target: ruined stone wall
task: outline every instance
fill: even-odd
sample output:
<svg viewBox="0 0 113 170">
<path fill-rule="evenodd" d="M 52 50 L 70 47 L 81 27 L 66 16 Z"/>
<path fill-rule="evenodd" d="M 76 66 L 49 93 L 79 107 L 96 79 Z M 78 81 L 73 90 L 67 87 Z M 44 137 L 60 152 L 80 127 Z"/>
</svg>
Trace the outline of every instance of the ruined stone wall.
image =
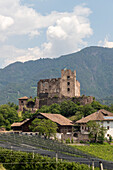
<svg viewBox="0 0 113 170">
<path fill-rule="evenodd" d="M 76 80 L 76 82 L 75 93 L 76 94 L 74 95 L 79 97 L 80 95 L 80 84 L 78 80 Z"/>
<path fill-rule="evenodd" d="M 22 111 L 23 111 L 23 107 L 27 104 L 27 100 L 21 99 L 23 100 L 19 100 L 19 110 Z"/>
<path fill-rule="evenodd" d="M 60 104 L 61 102 L 65 101 L 69 101 L 70 100 L 74 102 L 76 104 L 84 105 L 89 104 L 91 104 L 93 101 L 93 96 L 82 96 L 80 97 L 72 97 L 74 98 L 66 97 L 61 97 L 63 98 L 57 97 L 50 98 L 40 99 L 39 102 L 39 108 L 40 108 L 44 105 L 48 105 L 49 106 L 53 104 L 54 103 Z"/>
<path fill-rule="evenodd" d="M 51 97 L 58 96 L 59 98 L 60 94 L 60 78 L 55 78 L 51 79 L 47 79 L 41 80 L 38 82 L 37 92 L 37 96 L 41 97 L 39 96 L 42 94 L 46 94 L 46 97 Z"/>
</svg>

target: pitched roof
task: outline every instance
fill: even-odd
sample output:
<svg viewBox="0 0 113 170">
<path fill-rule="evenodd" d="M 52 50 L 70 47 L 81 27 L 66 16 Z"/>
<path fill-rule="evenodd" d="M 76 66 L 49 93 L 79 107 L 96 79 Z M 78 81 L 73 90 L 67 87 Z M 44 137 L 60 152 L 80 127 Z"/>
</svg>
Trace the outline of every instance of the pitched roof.
<svg viewBox="0 0 113 170">
<path fill-rule="evenodd" d="M 25 99 L 30 99 L 26 96 L 22 97 L 17 99 L 20 99 L 18 100 Z"/>
<path fill-rule="evenodd" d="M 86 123 L 92 120 L 97 121 L 113 120 L 113 113 L 110 112 L 103 109 L 100 110 L 90 115 L 86 116 L 86 117 L 81 119 L 75 122 L 78 123 Z"/>
<path fill-rule="evenodd" d="M 20 126 L 27 122 L 29 119 L 27 119 L 21 122 L 17 122 L 12 124 L 11 127 L 17 126 L 15 127 Z"/>
<path fill-rule="evenodd" d="M 73 125 L 71 120 L 68 119 L 60 114 L 56 114 L 46 113 L 40 113 L 40 114 L 54 122 L 60 125 L 67 125 L 72 126 Z"/>
</svg>

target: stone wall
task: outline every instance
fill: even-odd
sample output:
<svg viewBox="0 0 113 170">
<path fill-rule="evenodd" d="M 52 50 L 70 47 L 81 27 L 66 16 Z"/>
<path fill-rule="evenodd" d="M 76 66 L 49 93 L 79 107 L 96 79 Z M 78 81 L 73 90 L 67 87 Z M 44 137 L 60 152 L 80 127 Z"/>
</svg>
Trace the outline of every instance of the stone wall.
<svg viewBox="0 0 113 170">
<path fill-rule="evenodd" d="M 41 94 L 45 95 L 45 94 L 49 96 L 47 97 L 52 97 L 56 96 L 56 95 L 60 97 L 60 92 L 61 94 L 60 89 L 60 78 L 54 78 L 50 79 L 47 79 L 41 80 L 38 82 L 37 91 L 37 96 L 39 96 L 39 97 L 43 95 Z"/>
<path fill-rule="evenodd" d="M 51 98 L 39 99 L 39 108 L 40 108 L 44 105 L 48 105 L 49 106 L 53 104 L 54 103 L 60 104 L 61 102 L 65 101 L 69 101 L 70 100 L 77 104 L 83 105 L 90 104 L 93 102 L 93 96 L 83 96 L 79 97 L 72 97 L 74 98 L 66 97 L 61 97 L 63 98 L 55 97 Z"/>
</svg>

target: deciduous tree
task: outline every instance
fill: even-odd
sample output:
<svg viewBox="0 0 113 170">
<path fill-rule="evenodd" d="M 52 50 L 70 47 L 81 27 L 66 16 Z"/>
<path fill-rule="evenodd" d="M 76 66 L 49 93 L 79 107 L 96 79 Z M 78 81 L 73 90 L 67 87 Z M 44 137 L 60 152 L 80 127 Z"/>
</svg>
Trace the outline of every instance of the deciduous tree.
<svg viewBox="0 0 113 170">
<path fill-rule="evenodd" d="M 50 136 L 53 136 L 54 134 L 54 137 L 57 131 L 57 127 L 58 128 L 56 123 L 55 123 L 48 119 L 36 119 L 38 118 L 34 119 L 34 121 L 33 121 L 31 126 L 30 127 L 31 130 L 35 132 L 39 132 L 40 135 L 44 134 L 45 138 L 48 138 L 46 137 L 50 138 Z"/>
</svg>

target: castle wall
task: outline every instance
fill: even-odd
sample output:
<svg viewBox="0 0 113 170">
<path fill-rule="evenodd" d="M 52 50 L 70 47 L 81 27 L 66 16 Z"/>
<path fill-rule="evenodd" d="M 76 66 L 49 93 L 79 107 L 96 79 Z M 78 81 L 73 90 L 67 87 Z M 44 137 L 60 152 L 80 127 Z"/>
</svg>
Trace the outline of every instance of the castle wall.
<svg viewBox="0 0 113 170">
<path fill-rule="evenodd" d="M 27 100 L 26 99 L 24 100 L 25 99 L 20 99 L 19 102 L 19 110 L 23 111 L 23 107 L 27 104 Z"/>
<path fill-rule="evenodd" d="M 52 79 L 47 79 L 41 80 L 38 82 L 37 93 L 37 94 L 39 97 L 44 95 L 45 93 L 46 97 L 49 97 L 60 96 L 60 78 L 54 78 Z"/>
<path fill-rule="evenodd" d="M 82 105 L 91 104 L 93 101 L 93 96 L 82 96 L 80 97 L 72 97 L 74 98 L 66 97 L 61 97 L 63 98 L 56 97 L 50 98 L 40 99 L 39 102 L 39 108 L 40 108 L 44 105 L 50 106 L 51 105 L 54 103 L 60 104 L 61 102 L 66 101 L 70 101 L 70 100 L 74 102 L 76 104 L 80 103 L 78 104 Z"/>
<path fill-rule="evenodd" d="M 76 80 L 76 85 L 75 92 L 75 96 L 79 97 L 80 95 L 80 84 L 78 80 Z"/>
</svg>

